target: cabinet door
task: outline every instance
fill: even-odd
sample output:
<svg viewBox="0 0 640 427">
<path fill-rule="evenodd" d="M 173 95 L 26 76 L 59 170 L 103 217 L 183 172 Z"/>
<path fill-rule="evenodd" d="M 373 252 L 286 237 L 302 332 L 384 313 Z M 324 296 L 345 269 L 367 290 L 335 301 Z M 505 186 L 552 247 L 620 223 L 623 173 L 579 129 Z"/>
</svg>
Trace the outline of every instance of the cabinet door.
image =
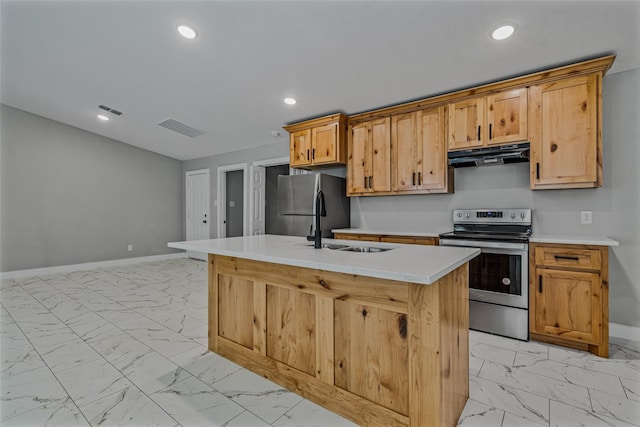
<svg viewBox="0 0 640 427">
<path fill-rule="evenodd" d="M 602 290 L 600 274 L 595 273 L 547 269 L 537 269 L 536 273 L 535 312 L 535 330 L 539 333 L 556 336 L 566 339 L 587 343 L 596 344 L 600 343 L 602 324 Z"/>
<path fill-rule="evenodd" d="M 316 295 L 306 293 L 271 285 L 266 285 L 267 328 L 267 347 L 266 352 L 267 356 L 294 368 L 315 376 L 316 350 Z"/>
<path fill-rule="evenodd" d="M 443 189 L 447 188 L 447 152 L 444 140 L 445 130 L 444 115 L 444 106 L 432 109 L 416 112 L 417 132 L 416 159 L 417 185 L 418 189 L 432 190 Z"/>
<path fill-rule="evenodd" d="M 392 132 L 392 143 L 394 158 L 392 170 L 393 176 L 393 190 L 410 190 L 416 188 L 417 182 L 416 159 L 417 138 L 416 131 L 416 113 L 408 113 L 394 116 L 393 115 L 391 124 Z"/>
<path fill-rule="evenodd" d="M 335 123 L 313 128 L 311 137 L 312 143 L 312 160 L 313 164 L 334 163 L 337 161 L 337 131 L 338 125 Z"/>
<path fill-rule="evenodd" d="M 528 103 L 527 92 L 527 88 L 503 92 L 487 97 L 487 112 L 488 134 L 487 145 L 495 145 L 528 140 L 527 115 L 527 107 Z"/>
<path fill-rule="evenodd" d="M 311 164 L 311 129 L 290 133 L 290 158 L 291 166 L 293 167 Z"/>
<path fill-rule="evenodd" d="M 371 178 L 369 188 L 375 192 L 386 192 L 391 190 L 391 118 L 384 118 L 370 122 L 371 146 L 371 159 L 370 174 Z"/>
<path fill-rule="evenodd" d="M 348 195 L 355 193 L 360 193 L 367 192 L 369 187 L 370 165 L 370 158 L 368 146 L 368 138 L 369 128 L 368 123 L 361 123 L 349 127 L 348 142 L 348 157 L 347 190 Z"/>
<path fill-rule="evenodd" d="M 408 342 L 407 314 L 398 312 L 393 308 L 385 309 L 378 304 L 369 306 L 357 301 L 336 299 L 334 303 L 335 381 L 336 386 L 384 406 L 402 414 L 408 414 L 409 397 Z"/>
<path fill-rule="evenodd" d="M 219 336 L 225 338 L 252 350 L 253 348 L 253 321 L 254 315 L 253 311 L 254 287 L 252 281 L 247 280 L 232 276 L 219 274 L 218 279 L 218 331 L 213 331 Z"/>
<path fill-rule="evenodd" d="M 462 149 L 483 146 L 484 142 L 482 125 L 484 120 L 484 110 L 485 98 L 479 98 L 470 100 L 449 104 L 448 125 L 448 150 Z"/>
<path fill-rule="evenodd" d="M 593 187 L 600 185 L 598 174 L 598 121 L 597 117 L 599 100 L 596 75 L 589 75 L 530 87 L 530 99 L 531 183 L 532 189 L 554 186 L 554 188 Z"/>
</svg>

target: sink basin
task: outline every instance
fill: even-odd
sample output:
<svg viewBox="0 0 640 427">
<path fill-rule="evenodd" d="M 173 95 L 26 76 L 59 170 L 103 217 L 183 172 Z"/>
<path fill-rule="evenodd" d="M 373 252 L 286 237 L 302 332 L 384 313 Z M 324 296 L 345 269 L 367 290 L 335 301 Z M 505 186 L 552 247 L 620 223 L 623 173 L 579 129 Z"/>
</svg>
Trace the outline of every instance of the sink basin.
<svg viewBox="0 0 640 427">
<path fill-rule="evenodd" d="M 348 248 L 348 245 L 336 244 L 322 244 L 322 248 L 324 248 L 334 250 L 338 250 L 346 248 Z M 307 244 L 306 246 L 314 246 L 314 244 L 312 242 L 311 244 Z"/>
<path fill-rule="evenodd" d="M 322 248 L 334 250 L 363 253 L 377 253 L 384 252 L 395 248 L 368 247 L 355 246 L 351 246 L 340 244 L 322 244 Z M 312 244 L 308 244 L 305 246 L 315 246 Z"/>
<path fill-rule="evenodd" d="M 368 247 L 367 247 L 346 247 L 340 250 L 343 251 L 356 252 L 363 253 L 375 253 L 384 252 L 393 249 L 393 248 Z"/>
<path fill-rule="evenodd" d="M 322 247 L 325 248 L 333 250 L 343 250 L 345 249 L 349 247 L 347 245 L 335 244 L 323 244 Z"/>
</svg>

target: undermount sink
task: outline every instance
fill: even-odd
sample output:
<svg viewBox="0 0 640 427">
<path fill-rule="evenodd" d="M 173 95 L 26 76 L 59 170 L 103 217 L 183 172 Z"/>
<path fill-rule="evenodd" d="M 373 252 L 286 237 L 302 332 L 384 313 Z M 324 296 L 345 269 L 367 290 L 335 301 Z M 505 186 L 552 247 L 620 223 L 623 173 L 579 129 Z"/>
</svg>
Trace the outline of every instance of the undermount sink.
<svg viewBox="0 0 640 427">
<path fill-rule="evenodd" d="M 344 251 L 350 252 L 367 253 L 375 253 L 386 252 L 395 248 L 368 247 L 369 246 L 351 246 L 340 244 L 322 244 L 322 248 L 326 249 Z M 307 244 L 307 246 L 313 246 L 313 244 Z"/>
<path fill-rule="evenodd" d="M 354 252 L 365 253 L 375 253 L 384 252 L 393 249 L 393 248 L 368 247 L 367 247 L 346 247 L 342 249 L 339 250 L 344 251 Z"/>
</svg>

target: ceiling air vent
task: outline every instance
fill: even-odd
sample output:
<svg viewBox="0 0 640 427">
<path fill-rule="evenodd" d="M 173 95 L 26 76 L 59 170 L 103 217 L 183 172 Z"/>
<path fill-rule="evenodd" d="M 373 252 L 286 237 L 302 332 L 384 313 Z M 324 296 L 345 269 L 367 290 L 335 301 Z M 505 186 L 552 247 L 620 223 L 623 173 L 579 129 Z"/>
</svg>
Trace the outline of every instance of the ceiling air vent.
<svg viewBox="0 0 640 427">
<path fill-rule="evenodd" d="M 168 119 L 158 124 L 161 126 L 176 132 L 192 138 L 205 134 L 206 132 L 192 127 L 173 119 Z"/>
<path fill-rule="evenodd" d="M 118 116 L 121 116 L 123 113 L 117 110 L 107 106 L 103 105 L 102 105 L 97 106 L 101 109 L 111 113 Z"/>
</svg>

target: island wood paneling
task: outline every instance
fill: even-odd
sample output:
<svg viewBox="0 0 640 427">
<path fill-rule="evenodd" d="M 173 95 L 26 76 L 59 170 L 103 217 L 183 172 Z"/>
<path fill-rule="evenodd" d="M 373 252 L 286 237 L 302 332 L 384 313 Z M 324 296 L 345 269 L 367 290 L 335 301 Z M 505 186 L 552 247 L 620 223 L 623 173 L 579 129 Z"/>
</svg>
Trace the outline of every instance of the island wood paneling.
<svg viewBox="0 0 640 427">
<path fill-rule="evenodd" d="M 468 396 L 468 265 L 460 267 L 431 285 L 415 284 L 221 256 L 210 256 L 209 317 L 210 349 L 235 362 L 361 425 L 372 426 L 455 426 Z"/>
<path fill-rule="evenodd" d="M 275 286 L 267 285 L 266 299 L 267 321 L 267 356 L 311 375 L 315 375 L 316 351 L 316 322 L 315 295 L 299 292 L 289 289 Z"/>
<path fill-rule="evenodd" d="M 252 281 L 242 279 L 234 276 L 218 274 L 218 335 L 244 346 L 253 349 L 253 290 L 254 286 Z"/>
<path fill-rule="evenodd" d="M 408 415 L 408 360 L 407 315 L 371 306 L 340 300 L 335 300 L 335 385 L 405 415 Z"/>
</svg>

